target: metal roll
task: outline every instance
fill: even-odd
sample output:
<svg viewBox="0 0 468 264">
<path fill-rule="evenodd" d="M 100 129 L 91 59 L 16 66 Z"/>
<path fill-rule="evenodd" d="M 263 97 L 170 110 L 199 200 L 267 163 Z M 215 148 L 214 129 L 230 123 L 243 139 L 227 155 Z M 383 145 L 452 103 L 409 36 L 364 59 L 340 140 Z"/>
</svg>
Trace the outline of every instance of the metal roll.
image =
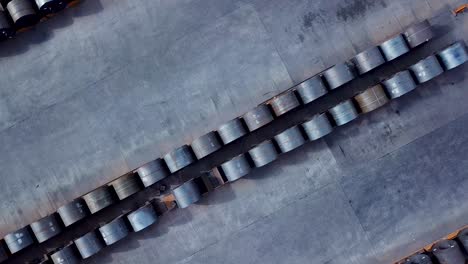
<svg viewBox="0 0 468 264">
<path fill-rule="evenodd" d="M 87 194 L 82 197 L 86 203 L 88 207 L 91 214 L 93 214 L 109 206 L 115 202 L 115 199 L 110 187 L 108 186 L 103 186 Z"/>
<path fill-rule="evenodd" d="M 129 174 L 122 176 L 119 178 L 108 184 L 114 188 L 115 192 L 120 200 L 122 200 L 136 193 L 142 189 L 138 178 L 133 174 Z"/>
<path fill-rule="evenodd" d="M 271 140 L 267 140 L 256 146 L 248 151 L 248 152 L 252 159 L 256 167 L 261 167 L 266 165 L 277 159 L 278 155 L 278 153 L 272 141 Z"/>
<path fill-rule="evenodd" d="M 363 113 L 367 113 L 372 111 L 386 104 L 389 100 L 383 88 L 380 84 L 374 86 L 369 88 L 363 92 L 359 94 L 354 97 L 360 108 L 362 112 Z"/>
<path fill-rule="evenodd" d="M 41 12 L 42 14 L 46 15 L 58 12 L 64 9 L 67 5 L 67 4 L 66 0 L 35 0 L 35 2 L 38 8 Z"/>
<path fill-rule="evenodd" d="M 36 13 L 32 3 L 28 0 L 13 0 L 8 3 L 6 7 L 13 21 L 17 28 L 22 28 L 29 27 L 35 25 L 38 21 L 38 17 Z"/>
<path fill-rule="evenodd" d="M 324 95 L 328 92 L 322 78 L 318 75 L 307 80 L 296 86 L 297 91 L 303 103 L 306 104 L 311 102 L 319 98 Z"/>
<path fill-rule="evenodd" d="M 98 253 L 101 249 L 105 247 L 104 243 L 97 233 L 96 230 L 94 230 L 79 238 L 74 240 L 74 242 L 82 258 L 85 259 L 90 257 Z"/>
<path fill-rule="evenodd" d="M 189 146 L 185 145 L 176 149 L 171 152 L 166 154 L 164 157 L 164 159 L 170 171 L 173 173 L 187 166 L 196 161 Z"/>
<path fill-rule="evenodd" d="M 221 168 L 229 182 L 231 182 L 235 181 L 248 174 L 251 170 L 252 169 L 244 153 L 228 161 L 221 164 Z"/>
<path fill-rule="evenodd" d="M 218 139 L 216 132 L 212 131 L 194 140 L 191 144 L 192 149 L 195 155 L 198 159 L 201 159 L 218 150 L 222 147 L 222 145 Z"/>
<path fill-rule="evenodd" d="M 404 263 L 407 264 L 432 264 L 430 257 L 425 254 L 417 254 L 408 258 Z"/>
<path fill-rule="evenodd" d="M 280 116 L 300 106 L 300 103 L 293 90 L 290 90 L 286 92 L 273 98 L 269 103 L 271 106 L 276 116 Z"/>
<path fill-rule="evenodd" d="M 438 53 L 440 59 L 441 59 L 443 66 L 444 64 L 445 69 L 449 70 L 454 68 L 465 63 L 468 59 L 468 54 L 465 45 L 461 42 L 456 42 Z"/>
<path fill-rule="evenodd" d="M 414 74 L 418 82 L 419 83 L 423 83 L 433 79 L 434 78 L 443 73 L 443 69 L 437 59 L 434 55 L 432 55 L 418 62 L 410 67 L 411 70 Z"/>
<path fill-rule="evenodd" d="M 260 105 L 248 112 L 243 116 L 243 118 L 249 130 L 249 131 L 253 131 L 273 121 L 275 119 L 274 118 L 270 110 L 267 105 Z"/>
<path fill-rule="evenodd" d="M 414 24 L 407 28 L 405 32 L 404 31 L 404 35 L 408 43 L 411 48 L 414 48 L 428 41 L 434 37 L 434 34 L 433 29 L 429 21 L 425 20 L 424 21 Z"/>
<path fill-rule="evenodd" d="M 385 63 L 385 60 L 378 46 L 366 50 L 356 55 L 353 59 L 354 63 L 356 66 L 358 70 L 359 74 L 363 74 L 372 70 Z"/>
<path fill-rule="evenodd" d="M 144 206 L 134 211 L 127 215 L 127 218 L 131 225 L 134 232 L 137 232 L 142 230 L 157 222 L 158 217 L 154 208 L 150 203 L 149 203 Z"/>
<path fill-rule="evenodd" d="M 441 264 L 465 264 L 465 258 L 457 243 L 453 240 L 444 240 L 437 242 L 432 248 L 432 252 L 439 262 Z"/>
<path fill-rule="evenodd" d="M 391 38 L 380 44 L 380 48 L 386 60 L 389 61 L 393 60 L 409 52 L 410 50 L 404 38 L 401 34 L 399 34 L 394 37 Z"/>
<path fill-rule="evenodd" d="M 219 127 L 217 131 L 220 137 L 224 144 L 227 144 L 241 137 L 246 134 L 247 134 L 247 131 L 239 118 L 234 119 L 228 122 Z"/>
<path fill-rule="evenodd" d="M 336 65 L 332 67 L 325 71 L 324 71 L 323 75 L 328 84 L 330 89 L 335 89 L 347 83 L 355 78 L 356 76 L 354 69 L 354 66 L 347 62 L 345 62 Z"/>
<path fill-rule="evenodd" d="M 8 248 L 12 254 L 13 254 L 33 244 L 35 242 L 34 241 L 28 227 L 24 227 L 14 232 L 8 234 L 4 237 L 4 241 L 5 241 Z"/>
<path fill-rule="evenodd" d="M 124 220 L 123 216 L 118 217 L 112 221 L 100 227 L 99 230 L 103 239 L 104 239 L 105 244 L 109 246 L 119 241 L 127 236 L 129 232 L 129 229 L 126 224 Z"/>
<path fill-rule="evenodd" d="M 170 175 L 170 174 L 166 165 L 162 159 L 158 158 L 158 159 L 152 161 L 138 168 L 135 172 L 137 173 L 145 187 L 148 187 Z"/>
<path fill-rule="evenodd" d="M 290 128 L 289 128 L 275 136 L 274 137 L 274 138 L 282 153 L 285 153 L 293 150 L 301 146 L 306 142 L 300 130 L 299 126 L 294 126 Z"/>
<path fill-rule="evenodd" d="M 59 208 L 58 208 L 57 212 L 65 226 L 67 227 L 84 218 L 89 215 L 89 209 L 88 209 L 84 200 L 80 198 L 78 198 L 71 202 Z"/>
<path fill-rule="evenodd" d="M 358 117 L 358 113 L 351 99 L 348 99 L 329 109 L 330 114 L 332 115 L 334 119 L 336 124 L 339 126 L 346 124 L 355 119 Z"/>
<path fill-rule="evenodd" d="M 11 38 L 15 35 L 15 30 L 10 22 L 9 16 L 0 5 L 0 41 L 5 40 Z"/>
<path fill-rule="evenodd" d="M 50 256 L 54 264 L 76 264 L 81 263 L 81 260 L 77 252 L 73 243 L 70 244 L 58 250 Z"/>
<path fill-rule="evenodd" d="M 467 251 L 468 253 L 468 228 L 461 230 L 460 232 L 457 237 L 458 237 L 459 240 L 462 244 L 466 252 Z"/>
<path fill-rule="evenodd" d="M 391 99 L 397 98 L 415 89 L 417 85 L 416 84 L 413 78 L 408 70 L 405 70 L 394 75 L 388 79 L 383 81 L 383 83 Z"/>
<path fill-rule="evenodd" d="M 4 246 L 4 245 L 3 241 L 0 241 L 0 263 L 6 260 L 7 258 L 8 260 L 8 255 L 7 250 Z"/>
<path fill-rule="evenodd" d="M 179 208 L 185 208 L 198 201 L 201 199 L 201 191 L 194 179 L 191 179 L 193 180 L 188 181 L 176 188 L 172 191 L 176 201 Z"/>
<path fill-rule="evenodd" d="M 61 226 L 57 220 L 57 216 L 54 214 L 52 214 L 37 221 L 31 224 L 30 226 L 38 242 L 41 243 L 59 234 L 62 230 Z"/>
<path fill-rule="evenodd" d="M 316 140 L 323 137 L 327 135 L 333 131 L 333 128 L 328 118 L 326 113 L 321 113 L 323 114 L 318 114 L 313 117 L 308 121 L 304 122 L 302 125 L 307 135 L 310 140 Z"/>
</svg>

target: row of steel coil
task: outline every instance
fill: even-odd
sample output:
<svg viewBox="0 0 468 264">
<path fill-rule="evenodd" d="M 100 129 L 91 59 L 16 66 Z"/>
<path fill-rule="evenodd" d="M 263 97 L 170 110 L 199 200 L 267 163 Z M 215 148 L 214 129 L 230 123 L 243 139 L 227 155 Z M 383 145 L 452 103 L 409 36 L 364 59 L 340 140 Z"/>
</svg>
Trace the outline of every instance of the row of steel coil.
<svg viewBox="0 0 468 264">
<path fill-rule="evenodd" d="M 270 123 L 284 114 L 309 103 L 344 85 L 357 77 L 370 71 L 409 52 L 414 48 L 434 38 L 433 28 L 427 20 L 409 27 L 404 33 L 397 35 L 377 46 L 363 51 L 347 62 L 338 64 L 257 106 L 243 115 L 222 125 L 215 131 L 210 132 L 194 140 L 191 144 L 180 147 L 103 186 L 96 189 L 59 208 L 57 212 L 3 237 L 7 248 L 0 248 L 0 260 L 8 257 L 7 250 L 12 254 L 25 249 L 35 243 L 42 243 L 56 236 L 68 227 L 118 202 L 127 198 L 173 174 L 248 134 Z M 390 101 L 414 90 L 418 84 L 428 82 L 441 74 L 468 61 L 468 56 L 465 46 L 462 42 L 456 42 L 439 52 L 421 60 L 408 69 L 398 73 L 367 89 L 302 123 L 291 127 L 252 148 L 245 153 L 229 159 L 213 169 L 213 174 L 219 172 L 223 180 L 219 185 L 237 180 L 250 173 L 253 169 L 267 165 L 277 159 L 280 154 L 286 153 L 303 145 L 308 141 L 313 141 L 321 138 L 332 132 L 335 127 L 349 123 L 360 115 L 375 110 Z M 104 247 L 116 243 L 124 238 L 131 232 L 137 232 L 157 222 L 159 215 L 150 201 L 149 202 L 142 207 L 132 212 L 122 215 L 64 246 L 49 253 L 49 259 L 55 263 L 77 263 L 96 254 Z M 202 185 L 199 178 L 194 178 L 173 189 L 172 196 L 179 208 L 185 208 L 200 200 L 207 187 Z"/>
<path fill-rule="evenodd" d="M 27 29 L 35 25 L 41 20 L 52 16 L 64 9 L 75 5 L 81 0 L 0 0 L 0 41 L 9 39 L 14 37 L 16 33 Z"/>
</svg>

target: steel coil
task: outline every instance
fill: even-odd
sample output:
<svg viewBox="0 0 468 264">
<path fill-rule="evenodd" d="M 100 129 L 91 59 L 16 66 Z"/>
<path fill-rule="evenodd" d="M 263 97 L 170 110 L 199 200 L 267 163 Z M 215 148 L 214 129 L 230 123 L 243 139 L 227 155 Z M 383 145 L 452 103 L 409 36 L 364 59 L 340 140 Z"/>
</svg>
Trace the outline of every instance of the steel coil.
<svg viewBox="0 0 468 264">
<path fill-rule="evenodd" d="M 243 118 L 249 130 L 249 131 L 253 131 L 273 121 L 275 119 L 274 118 L 268 106 L 263 104 L 258 106 L 245 114 Z"/>
<path fill-rule="evenodd" d="M 278 153 L 272 141 L 271 140 L 267 140 L 256 146 L 248 151 L 248 152 L 251 157 L 253 162 L 256 167 L 261 167 L 266 165 L 272 162 L 277 159 L 278 155 Z"/>
<path fill-rule="evenodd" d="M 50 256 L 54 264 L 76 264 L 81 263 L 81 260 L 76 251 L 75 247 L 73 243 L 70 244 L 58 250 Z"/>
<path fill-rule="evenodd" d="M 201 159 L 218 150 L 222 147 L 222 143 L 220 143 L 216 134 L 217 133 L 212 131 L 194 140 L 191 144 L 192 149 L 195 155 L 198 159 Z"/>
<path fill-rule="evenodd" d="M 468 228 L 465 229 L 461 231 L 460 232 L 457 237 L 458 237 L 458 239 L 462 244 L 466 252 L 468 252 Z"/>
<path fill-rule="evenodd" d="M 46 15 L 56 13 L 64 9 L 67 5 L 67 4 L 66 0 L 35 0 L 35 2 L 38 8 L 41 12 L 42 14 Z"/>
<path fill-rule="evenodd" d="M 18 28 L 22 28 L 29 27 L 35 25 L 38 21 L 38 17 L 36 13 L 32 3 L 28 0 L 13 0 L 8 3 L 6 7 L 14 23 Z"/>
<path fill-rule="evenodd" d="M 38 242 L 41 243 L 59 234 L 62 230 L 61 226 L 57 220 L 57 216 L 54 214 L 52 214 L 37 221 L 31 224 L 30 226 Z"/>
<path fill-rule="evenodd" d="M 445 69 L 449 70 L 454 68 L 465 63 L 468 59 L 468 54 L 465 45 L 461 42 L 456 42 L 443 50 L 440 52 L 438 54 L 445 68 Z"/>
<path fill-rule="evenodd" d="M 221 165 L 222 170 L 228 181 L 231 182 L 235 181 L 246 175 L 251 171 L 251 167 L 244 153 L 222 164 Z"/>
<path fill-rule="evenodd" d="M 9 19 L 8 15 L 3 9 L 0 4 L 0 41 L 5 40 L 11 38 L 15 35 L 15 30 L 12 26 Z"/>
<path fill-rule="evenodd" d="M 408 43 L 411 48 L 414 48 L 428 41 L 434 37 L 434 34 L 433 29 L 429 21 L 425 20 L 424 21 L 414 24 L 409 27 L 405 30 L 404 35 Z"/>
<path fill-rule="evenodd" d="M 384 91 L 383 87 L 379 84 L 369 88 L 363 92 L 359 94 L 354 97 L 360 108 L 362 112 L 363 113 L 367 113 L 372 111 L 386 104 L 389 100 L 387 96 Z"/>
<path fill-rule="evenodd" d="M 4 241 L 5 241 L 8 248 L 12 254 L 13 254 L 33 244 L 35 242 L 34 241 L 28 227 L 24 227 L 14 232 L 8 234 L 4 237 Z"/>
<path fill-rule="evenodd" d="M 356 55 L 353 59 L 353 61 L 356 66 L 360 75 L 368 72 L 372 70 L 385 63 L 385 60 L 379 48 L 380 47 L 373 47 L 371 48 L 366 50 Z"/>
<path fill-rule="evenodd" d="M 353 103 L 350 99 L 348 99 L 329 109 L 330 114 L 332 115 L 334 119 L 336 124 L 339 126 L 346 124 L 355 119 L 358 117 L 358 113 Z"/>
<path fill-rule="evenodd" d="M 280 116 L 300 106 L 300 103 L 297 98 L 293 90 L 289 90 L 289 91 L 275 97 L 271 100 L 269 102 L 276 116 Z"/>
<path fill-rule="evenodd" d="M 116 201 L 110 187 L 108 186 L 103 186 L 87 194 L 82 197 L 86 203 L 88 207 L 91 214 L 93 214 L 109 206 L 115 202 Z"/>
<path fill-rule="evenodd" d="M 134 232 L 138 232 L 148 227 L 157 222 L 158 217 L 154 208 L 150 203 L 149 203 L 145 205 L 127 215 L 127 218 Z"/>
<path fill-rule="evenodd" d="M 465 264 L 465 258 L 457 243 L 453 240 L 444 240 L 437 242 L 432 248 L 432 252 L 439 262 L 439 263 L 444 264 Z"/>
<path fill-rule="evenodd" d="M 158 158 L 158 159 L 152 161 L 140 167 L 134 172 L 138 174 L 144 186 L 144 187 L 148 187 L 170 175 L 170 174 L 167 167 L 162 159 Z"/>
<path fill-rule="evenodd" d="M 224 144 L 227 144 L 247 134 L 247 131 L 242 122 L 240 118 L 236 118 L 236 119 L 231 120 L 228 122 L 219 127 L 217 131 L 221 139 Z"/>
<path fill-rule="evenodd" d="M 323 114 L 318 114 L 314 116 L 309 120 L 303 123 L 302 126 L 304 129 L 310 141 L 311 140 L 316 140 L 321 138 L 327 135 L 333 131 L 333 128 L 328 118 L 326 113 L 321 113 Z"/>
<path fill-rule="evenodd" d="M 100 232 L 105 244 L 109 246 L 117 242 L 126 237 L 129 233 L 129 229 L 126 224 L 124 219 L 123 216 L 119 216 L 119 217 L 104 225 L 99 228 L 99 232 Z"/>
<path fill-rule="evenodd" d="M 307 80 L 296 86 L 296 89 L 303 103 L 306 104 L 311 102 L 319 98 L 324 95 L 328 92 L 322 78 L 318 75 Z"/>
<path fill-rule="evenodd" d="M 83 199 L 79 198 L 71 202 L 59 208 L 58 208 L 57 212 L 59 215 L 62 221 L 66 227 L 69 226 L 82 219 L 89 215 L 89 210 L 86 205 Z"/>
<path fill-rule="evenodd" d="M 8 255 L 7 250 L 4 246 L 4 245 L 3 241 L 0 241 L 0 263 L 8 259 Z"/>
<path fill-rule="evenodd" d="M 185 208 L 196 202 L 200 200 L 202 195 L 200 189 L 194 179 L 193 179 L 189 181 L 188 181 L 176 188 L 172 191 L 175 198 L 177 204 L 179 208 Z"/>
<path fill-rule="evenodd" d="M 101 249 L 105 247 L 104 243 L 101 238 L 100 238 L 96 232 L 96 230 L 94 230 L 79 238 L 74 240 L 74 242 L 78 250 L 78 251 L 83 259 L 86 259 L 98 253 Z"/>
<path fill-rule="evenodd" d="M 345 62 L 336 65 L 323 72 L 323 75 L 328 84 L 330 89 L 335 89 L 349 82 L 355 78 L 356 76 L 353 65 L 347 62 Z"/>
<path fill-rule="evenodd" d="M 120 201 L 136 193 L 142 189 L 139 181 L 137 177 L 133 174 L 129 174 L 122 176 L 119 178 L 110 183 L 109 186 L 112 186 Z"/>
<path fill-rule="evenodd" d="M 432 262 L 429 256 L 425 254 L 417 254 L 408 258 L 404 263 L 407 264 L 432 264 Z"/>
<path fill-rule="evenodd" d="M 196 160 L 189 146 L 185 145 L 176 149 L 171 152 L 166 154 L 164 157 L 164 159 L 169 169 L 172 173 L 176 172 L 189 165 L 196 161 Z"/>
<path fill-rule="evenodd" d="M 423 83 L 433 79 L 434 78 L 442 74 L 444 70 L 434 55 L 432 55 L 418 62 L 410 67 L 411 70 L 419 83 Z"/>
<path fill-rule="evenodd" d="M 285 153 L 293 150 L 301 146 L 306 142 L 300 130 L 299 126 L 294 126 L 290 128 L 289 128 L 275 136 L 274 137 L 275 140 L 282 153 Z"/>
<path fill-rule="evenodd" d="M 391 61 L 409 52 L 410 50 L 404 38 L 401 34 L 398 34 L 398 35 L 394 37 L 389 39 L 382 43 L 380 45 L 381 50 L 384 55 L 384 56 L 387 61 Z"/>
<path fill-rule="evenodd" d="M 415 89 L 417 86 L 413 78 L 408 70 L 405 70 L 394 75 L 388 79 L 383 81 L 383 83 L 391 99 L 397 98 Z"/>
</svg>

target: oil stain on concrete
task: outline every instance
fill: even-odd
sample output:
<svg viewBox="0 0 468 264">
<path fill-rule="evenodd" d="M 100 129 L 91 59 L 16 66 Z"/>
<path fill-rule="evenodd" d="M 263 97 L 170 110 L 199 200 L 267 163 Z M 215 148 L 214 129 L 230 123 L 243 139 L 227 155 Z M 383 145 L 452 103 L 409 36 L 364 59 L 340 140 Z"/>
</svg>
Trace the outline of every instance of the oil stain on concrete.
<svg viewBox="0 0 468 264">
<path fill-rule="evenodd" d="M 350 0 L 341 5 L 337 8 L 336 15 L 339 20 L 345 21 L 349 21 L 361 18 L 369 11 L 375 8 L 379 7 L 383 8 L 387 7 L 386 1 L 381 0 Z"/>
</svg>

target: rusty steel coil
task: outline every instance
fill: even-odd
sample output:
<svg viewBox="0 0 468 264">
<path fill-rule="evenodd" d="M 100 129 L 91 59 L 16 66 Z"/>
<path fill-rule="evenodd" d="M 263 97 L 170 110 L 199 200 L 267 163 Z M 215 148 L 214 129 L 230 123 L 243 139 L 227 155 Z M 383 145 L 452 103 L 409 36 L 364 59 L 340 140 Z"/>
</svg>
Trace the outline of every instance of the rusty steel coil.
<svg viewBox="0 0 468 264">
<path fill-rule="evenodd" d="M 410 50 L 404 38 L 401 34 L 399 34 L 387 40 L 379 45 L 384 56 L 387 61 L 391 61 L 409 52 Z"/>
<path fill-rule="evenodd" d="M 239 138 L 247 134 L 247 131 L 243 124 L 241 119 L 240 118 L 236 118 L 220 126 L 217 131 L 223 143 L 226 144 L 230 143 Z"/>
<path fill-rule="evenodd" d="M 217 133 L 212 131 L 196 139 L 191 143 L 191 147 L 195 155 L 198 159 L 201 159 L 218 150 L 222 147 L 222 144 L 218 139 Z"/>
<path fill-rule="evenodd" d="M 175 198 L 177 204 L 179 208 L 186 208 L 192 204 L 195 203 L 200 200 L 202 196 L 200 188 L 196 182 L 195 179 L 193 179 L 189 181 L 184 183 L 178 187 L 173 190 L 172 192 Z"/>
<path fill-rule="evenodd" d="M 372 111 L 386 104 L 389 100 L 387 96 L 384 91 L 383 87 L 379 84 L 372 87 L 371 87 L 355 96 L 354 98 L 358 104 L 360 109 L 361 109 L 362 113 L 367 113 Z"/>
<path fill-rule="evenodd" d="M 411 48 L 414 48 L 422 44 L 427 42 L 434 37 L 434 32 L 432 27 L 428 20 L 424 20 L 424 21 L 414 24 L 409 27 L 405 30 L 404 35 L 408 43 Z"/>
<path fill-rule="evenodd" d="M 289 90 L 289 91 L 275 97 L 271 100 L 269 102 L 276 116 L 280 116 L 300 106 L 300 103 L 293 90 Z"/>
<path fill-rule="evenodd" d="M 229 182 L 231 182 L 235 181 L 248 174 L 251 170 L 252 169 L 247 158 L 246 158 L 245 154 L 241 154 L 228 161 L 224 162 L 221 166 L 223 172 Z"/>
<path fill-rule="evenodd" d="M 192 153 L 192 152 L 189 146 L 185 145 L 176 149 L 171 152 L 166 154 L 164 157 L 164 159 L 169 169 L 172 173 L 176 172 L 189 165 L 196 161 L 196 159 Z"/>
<path fill-rule="evenodd" d="M 379 47 L 376 46 L 368 49 L 356 55 L 353 59 L 354 64 L 355 64 L 357 69 L 358 69 L 359 74 L 363 74 L 368 72 L 372 70 L 385 63 L 385 60 L 379 48 Z"/>
<path fill-rule="evenodd" d="M 322 79 L 319 75 L 317 75 L 303 82 L 296 86 L 296 89 L 301 99 L 304 104 L 307 104 L 315 100 L 328 93 L 327 89 Z"/>
<path fill-rule="evenodd" d="M 62 228 L 60 224 L 57 219 L 57 215 L 56 214 L 52 214 L 37 221 L 31 224 L 30 226 L 38 242 L 40 243 L 44 242 L 57 235 L 62 231 Z"/>
<path fill-rule="evenodd" d="M 274 118 L 268 106 L 263 104 L 262 104 L 251 110 L 245 114 L 244 114 L 243 118 L 248 128 L 251 132 L 256 130 L 273 121 L 275 119 Z"/>
<path fill-rule="evenodd" d="M 165 178 L 170 175 L 170 173 L 166 165 L 162 159 L 159 158 L 157 159 L 147 163 L 140 167 L 135 171 L 138 175 L 144 186 L 144 187 L 148 187 Z"/>
<path fill-rule="evenodd" d="M 248 151 L 248 152 L 254 163 L 256 167 L 261 167 L 266 165 L 272 162 L 277 159 L 278 155 L 278 153 L 272 141 L 271 140 L 267 140 L 256 146 Z"/>
<path fill-rule="evenodd" d="M 424 83 L 431 80 L 436 77 L 442 74 L 444 71 L 442 67 L 435 56 L 433 55 L 423 59 L 410 67 L 410 69 L 414 74 L 419 84 L 420 83 Z"/>
</svg>

